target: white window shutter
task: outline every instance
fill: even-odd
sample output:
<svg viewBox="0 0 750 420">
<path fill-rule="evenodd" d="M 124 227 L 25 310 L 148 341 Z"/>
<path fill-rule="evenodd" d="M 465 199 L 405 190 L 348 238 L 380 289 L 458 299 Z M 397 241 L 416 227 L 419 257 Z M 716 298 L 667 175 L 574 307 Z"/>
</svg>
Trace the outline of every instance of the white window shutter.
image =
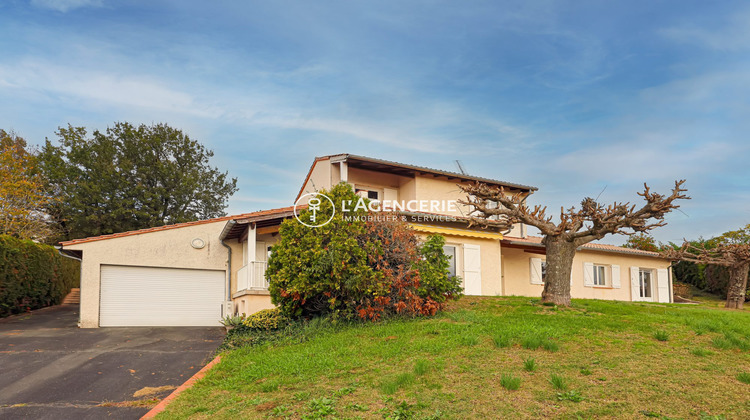
<svg viewBox="0 0 750 420">
<path fill-rule="evenodd" d="M 542 259 L 538 258 L 530 258 L 530 280 L 531 284 L 543 284 L 542 273 Z"/>
<path fill-rule="evenodd" d="M 631 292 L 632 296 L 631 297 L 632 301 L 641 301 L 640 292 L 639 274 L 640 268 L 633 266 L 630 268 L 631 288 Z"/>
<path fill-rule="evenodd" d="M 621 278 L 620 280 L 621 275 L 620 266 L 618 265 L 611 265 L 611 270 L 612 288 L 621 288 Z"/>
<path fill-rule="evenodd" d="M 594 285 L 594 267 L 593 263 L 588 262 L 584 262 L 584 286 L 587 287 L 593 287 Z"/>
<path fill-rule="evenodd" d="M 464 263 L 463 267 L 464 275 L 464 291 L 466 295 L 481 295 L 481 251 L 479 245 L 467 244 L 463 244 Z"/>
<path fill-rule="evenodd" d="M 670 303 L 670 298 L 668 278 L 668 273 L 667 269 L 657 269 L 657 274 L 658 302 L 666 303 Z"/>
</svg>

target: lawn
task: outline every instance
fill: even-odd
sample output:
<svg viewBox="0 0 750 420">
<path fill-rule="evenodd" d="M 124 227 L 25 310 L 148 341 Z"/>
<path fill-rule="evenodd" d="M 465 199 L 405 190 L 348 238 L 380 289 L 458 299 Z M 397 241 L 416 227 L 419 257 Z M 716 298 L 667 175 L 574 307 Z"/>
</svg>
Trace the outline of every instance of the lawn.
<svg viewBox="0 0 750 420">
<path fill-rule="evenodd" d="M 224 352 L 222 362 L 169 406 L 160 418 L 381 418 L 404 419 L 529 418 L 750 418 L 750 312 L 719 310 L 713 302 L 698 306 L 574 300 L 572 308 L 543 307 L 537 299 L 514 297 L 464 298 L 433 319 L 395 320 L 374 324 L 339 326 L 312 323 L 299 338 Z"/>
</svg>

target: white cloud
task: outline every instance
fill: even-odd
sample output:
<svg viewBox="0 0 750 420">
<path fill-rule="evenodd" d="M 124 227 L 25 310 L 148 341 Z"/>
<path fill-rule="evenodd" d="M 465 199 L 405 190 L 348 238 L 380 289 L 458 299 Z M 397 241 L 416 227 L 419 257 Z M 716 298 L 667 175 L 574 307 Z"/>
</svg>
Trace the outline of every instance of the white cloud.
<svg viewBox="0 0 750 420">
<path fill-rule="evenodd" d="M 667 28 L 662 31 L 663 36 L 676 42 L 701 46 L 707 48 L 720 51 L 737 51 L 750 49 L 750 11 L 745 11 L 740 13 L 734 13 L 726 19 L 726 21 L 716 27 L 709 28 L 689 23 Z"/>
<path fill-rule="evenodd" d="M 65 13 L 71 10 L 87 7 L 102 7 L 103 3 L 102 0 L 31 0 L 31 4 L 36 7 L 41 8 L 49 9 Z"/>
<path fill-rule="evenodd" d="M 54 102 L 60 95 L 71 101 L 83 101 L 91 103 L 88 107 L 96 107 L 102 104 L 115 106 L 132 107 L 174 112 L 203 117 L 217 117 L 221 111 L 197 101 L 190 94 L 168 87 L 166 83 L 150 76 L 111 73 L 104 71 L 60 66 L 47 61 L 25 60 L 10 66 L 0 65 L 0 85 L 25 91 L 47 94 Z"/>
</svg>

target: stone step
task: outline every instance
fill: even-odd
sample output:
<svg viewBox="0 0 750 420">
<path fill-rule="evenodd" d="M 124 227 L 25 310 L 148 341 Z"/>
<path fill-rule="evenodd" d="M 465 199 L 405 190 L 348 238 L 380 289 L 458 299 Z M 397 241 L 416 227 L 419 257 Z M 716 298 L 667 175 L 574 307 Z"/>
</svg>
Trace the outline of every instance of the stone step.
<svg viewBox="0 0 750 420">
<path fill-rule="evenodd" d="M 67 296 L 63 299 L 62 304 L 65 305 L 75 305 L 80 304 L 80 288 L 73 288 Z"/>
</svg>

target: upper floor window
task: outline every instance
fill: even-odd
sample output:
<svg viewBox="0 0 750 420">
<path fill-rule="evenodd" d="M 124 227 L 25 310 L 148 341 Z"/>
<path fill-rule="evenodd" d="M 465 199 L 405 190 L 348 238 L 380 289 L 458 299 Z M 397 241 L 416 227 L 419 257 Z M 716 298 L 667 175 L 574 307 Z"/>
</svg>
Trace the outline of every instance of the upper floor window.
<svg viewBox="0 0 750 420">
<path fill-rule="evenodd" d="M 378 200 L 380 199 L 379 195 L 379 191 L 363 189 L 358 188 L 358 189 L 354 192 L 361 197 L 370 199 L 371 200 Z"/>
</svg>

